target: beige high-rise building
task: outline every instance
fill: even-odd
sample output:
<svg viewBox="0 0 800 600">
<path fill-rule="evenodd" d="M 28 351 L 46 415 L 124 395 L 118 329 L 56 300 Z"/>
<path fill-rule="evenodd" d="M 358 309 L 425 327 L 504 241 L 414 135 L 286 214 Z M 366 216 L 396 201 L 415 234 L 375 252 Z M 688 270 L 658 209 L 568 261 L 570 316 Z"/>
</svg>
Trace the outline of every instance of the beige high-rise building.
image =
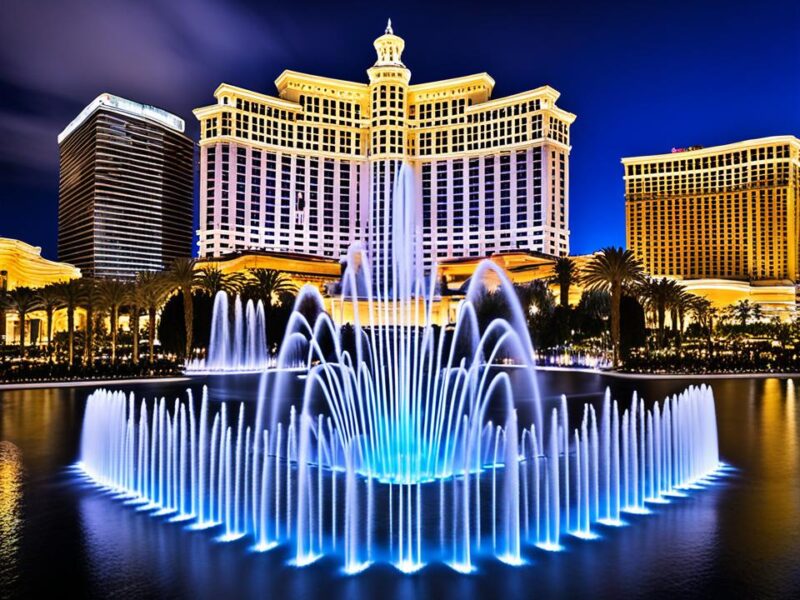
<svg viewBox="0 0 800 600">
<path fill-rule="evenodd" d="M 713 280 L 713 289 L 724 291 L 727 281 L 748 282 L 753 289 L 772 289 L 772 295 L 794 305 L 794 285 L 800 278 L 800 210 L 798 204 L 800 185 L 800 140 L 792 136 L 776 136 L 711 147 L 674 148 L 669 154 L 623 158 L 625 187 L 627 246 L 642 260 L 648 273 L 653 276 L 664 276 L 687 280 Z M 786 294 L 777 294 L 777 288 L 786 288 Z"/>
<path fill-rule="evenodd" d="M 556 256 L 569 253 L 569 129 L 576 116 L 555 106 L 560 94 L 548 85 L 503 98 L 491 99 L 494 81 L 486 72 L 422 84 L 411 84 L 411 72 L 401 60 L 405 42 L 393 33 L 391 23 L 374 44 L 378 59 L 367 71 L 367 82 L 350 82 L 285 70 L 276 80 L 277 97 L 222 84 L 215 92 L 216 103 L 193 111 L 201 123 L 199 255 L 208 258 L 253 249 L 340 258 L 355 241 L 367 246 L 375 263 L 386 261 L 391 250 L 386 232 L 391 231 L 392 188 L 402 162 L 411 165 L 416 175 L 417 219 L 424 262 L 428 268 L 435 261 L 521 250 Z"/>
</svg>

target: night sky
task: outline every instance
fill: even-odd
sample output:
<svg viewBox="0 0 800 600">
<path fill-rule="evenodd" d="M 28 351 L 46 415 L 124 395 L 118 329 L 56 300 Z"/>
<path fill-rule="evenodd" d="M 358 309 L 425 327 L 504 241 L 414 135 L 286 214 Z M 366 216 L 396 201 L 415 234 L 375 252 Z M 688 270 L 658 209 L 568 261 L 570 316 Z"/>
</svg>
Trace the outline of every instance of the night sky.
<svg viewBox="0 0 800 600">
<path fill-rule="evenodd" d="M 56 259 L 58 164 L 57 134 L 99 93 L 108 92 L 172 111 L 186 120 L 188 135 L 197 140 L 197 125 L 190 110 L 213 102 L 213 91 L 221 81 L 274 95 L 274 79 L 286 68 L 319 75 L 367 82 L 366 69 L 376 60 L 371 42 L 382 33 L 388 16 L 392 18 L 395 33 L 406 40 L 405 62 L 415 83 L 485 71 L 496 79 L 495 98 L 549 84 L 561 92 L 559 106 L 578 115 L 572 130 L 570 227 L 572 252 L 586 253 L 608 244 L 624 245 L 624 202 L 620 157 L 667 152 L 674 146 L 711 145 L 764 136 L 800 133 L 800 4 L 796 0 L 660 2 L 542 1 L 512 2 L 312 2 L 143 0 L 127 2 L 108 0 L 4 0 L 0 28 L 0 235 L 42 246 L 44 255 Z"/>
</svg>

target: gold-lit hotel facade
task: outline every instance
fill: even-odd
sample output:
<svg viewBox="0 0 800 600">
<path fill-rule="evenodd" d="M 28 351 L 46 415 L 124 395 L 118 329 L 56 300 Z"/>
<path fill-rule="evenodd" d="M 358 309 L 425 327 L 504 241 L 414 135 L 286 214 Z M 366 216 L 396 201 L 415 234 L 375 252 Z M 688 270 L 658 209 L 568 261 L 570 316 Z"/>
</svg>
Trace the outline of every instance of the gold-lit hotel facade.
<svg viewBox="0 0 800 600">
<path fill-rule="evenodd" d="M 800 207 L 798 203 L 800 187 L 800 140 L 792 136 L 777 136 L 706 148 L 673 149 L 672 153 L 623 159 L 626 203 L 627 245 L 644 264 L 649 275 L 671 277 L 684 280 L 690 290 L 707 297 L 720 307 L 744 298 L 759 303 L 769 312 L 787 318 L 795 309 L 795 285 L 800 279 Z"/>
<path fill-rule="evenodd" d="M 256 249 L 339 259 L 355 241 L 367 244 L 374 259 L 391 251 L 387 238 L 393 182 L 402 162 L 412 165 L 415 172 L 417 222 L 421 224 L 422 252 L 426 266 L 445 259 L 485 256 L 495 252 L 532 251 L 555 256 L 569 253 L 568 205 L 569 157 L 569 128 L 575 116 L 555 106 L 560 93 L 547 86 L 504 98 L 489 99 L 495 82 L 485 73 L 411 86 L 410 72 L 402 62 L 403 41 L 388 28 L 374 43 L 379 59 L 367 72 L 369 83 L 348 82 L 285 70 L 276 81 L 278 98 L 223 84 L 215 92 L 216 104 L 193 111 L 200 122 L 200 184 L 199 255 L 207 258 Z"/>
<path fill-rule="evenodd" d="M 41 256 L 41 248 L 13 239 L 0 237 L 0 294 L 21 287 L 39 288 L 51 284 L 62 282 L 81 277 L 81 270 L 67 263 L 48 260 Z M 20 331 L 20 324 L 18 316 L 14 310 L 4 310 L 0 305 L 0 344 L 8 344 L 19 343 Z M 43 310 L 30 311 L 26 318 L 26 336 L 30 344 L 46 342 L 46 316 Z M 54 312 L 53 332 L 62 331 L 66 326 L 66 310 L 60 309 Z"/>
</svg>

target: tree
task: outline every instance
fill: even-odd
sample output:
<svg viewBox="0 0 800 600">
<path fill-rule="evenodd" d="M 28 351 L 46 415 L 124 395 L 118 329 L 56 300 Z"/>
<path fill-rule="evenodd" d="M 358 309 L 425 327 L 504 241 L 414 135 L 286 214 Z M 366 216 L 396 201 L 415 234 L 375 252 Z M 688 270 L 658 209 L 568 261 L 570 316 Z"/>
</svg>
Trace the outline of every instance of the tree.
<svg viewBox="0 0 800 600">
<path fill-rule="evenodd" d="M 700 296 L 694 295 L 690 295 L 689 308 L 690 312 L 701 329 L 701 334 L 704 330 L 709 349 L 711 345 L 711 337 L 713 326 L 713 320 L 714 310 L 709 300 Z"/>
<path fill-rule="evenodd" d="M 195 268 L 196 260 L 187 258 L 178 258 L 173 263 L 170 269 L 166 274 L 166 279 L 172 288 L 181 292 L 183 300 L 185 341 L 184 358 L 190 358 L 193 341 L 193 324 L 194 316 L 192 291 L 200 286 L 201 279 Z"/>
<path fill-rule="evenodd" d="M 579 275 L 577 266 L 574 260 L 566 256 L 562 256 L 557 259 L 554 268 L 555 275 L 552 281 L 558 284 L 560 295 L 560 305 L 565 308 L 569 306 L 569 291 L 571 286 L 579 282 Z"/>
<path fill-rule="evenodd" d="M 244 292 L 255 300 L 262 300 L 264 304 L 265 312 L 270 313 L 274 301 L 278 300 L 282 294 L 297 294 L 298 288 L 287 274 L 273 269 L 248 269 L 249 275 Z"/>
<path fill-rule="evenodd" d="M 645 345 L 646 341 L 645 316 L 645 312 L 639 301 L 632 295 L 624 293 L 621 302 L 620 329 L 620 341 L 621 355 L 627 357 L 631 349 Z"/>
<path fill-rule="evenodd" d="M 537 347 L 551 346 L 561 343 L 569 327 L 564 325 L 564 319 L 556 312 L 555 300 L 546 280 L 540 279 L 523 285 L 515 285 L 514 288 L 525 317 L 532 340 Z"/>
<path fill-rule="evenodd" d="M 745 328 L 748 323 L 754 316 L 754 306 L 750 301 L 745 299 L 746 300 L 741 300 L 733 304 L 728 307 L 728 312 L 731 317 L 739 321 L 741 327 Z"/>
<path fill-rule="evenodd" d="M 107 310 L 109 314 L 111 341 L 111 360 L 112 364 L 116 363 L 117 339 L 119 315 L 120 310 L 124 304 L 128 301 L 129 295 L 127 284 L 119 280 L 109 279 L 99 280 L 97 287 L 97 298 L 99 306 Z"/>
<path fill-rule="evenodd" d="M 25 357 L 25 328 L 27 315 L 31 312 L 40 308 L 40 302 L 35 292 L 31 288 L 25 287 L 18 287 L 7 293 L 7 304 L 11 309 L 17 313 L 20 326 L 20 341 L 19 339 L 21 357 Z"/>
<path fill-rule="evenodd" d="M 273 306 L 272 312 L 267 322 L 267 338 L 271 348 L 275 351 L 282 345 L 288 321 L 295 305 L 296 297 L 289 293 L 283 293 L 280 296 L 277 304 Z"/>
<path fill-rule="evenodd" d="M 691 294 L 689 301 L 689 311 L 699 325 L 704 328 L 707 328 L 708 324 L 708 320 L 711 315 L 712 306 L 709 300 L 700 296 Z"/>
<path fill-rule="evenodd" d="M 657 325 L 657 346 L 662 349 L 665 345 L 665 322 L 667 311 L 670 311 L 673 324 L 673 328 L 677 328 L 678 315 L 683 315 L 686 309 L 684 287 L 674 280 L 666 278 L 648 278 L 637 287 L 638 295 L 646 310 L 650 311 Z"/>
<path fill-rule="evenodd" d="M 134 365 L 138 364 L 139 360 L 140 319 L 142 307 L 142 302 L 141 291 L 138 279 L 126 284 L 126 300 L 129 310 L 129 324 L 132 336 L 132 341 L 131 360 Z"/>
<path fill-rule="evenodd" d="M 580 338 L 593 338 L 601 336 L 605 329 L 610 313 L 610 298 L 608 292 L 600 290 L 592 290 L 588 289 L 584 290 L 574 312 L 575 321 Z"/>
<path fill-rule="evenodd" d="M 157 327 L 157 337 L 160 342 L 162 351 L 182 355 L 185 349 L 184 312 L 183 294 L 179 292 L 169 297 L 160 312 Z M 208 347 L 213 313 L 213 300 L 209 295 L 196 293 L 193 297 L 192 301 L 194 317 L 192 331 L 193 347 Z"/>
<path fill-rule="evenodd" d="M 677 328 L 676 342 L 677 346 L 681 345 L 685 325 L 686 315 L 691 311 L 692 305 L 692 299 L 694 296 L 686 291 L 684 287 L 678 284 L 676 287 L 676 292 L 672 300 L 672 308 L 675 314 L 673 322 Z"/>
<path fill-rule="evenodd" d="M 241 273 L 237 272 L 233 273 L 224 273 L 218 267 L 209 266 L 202 269 L 198 272 L 199 278 L 198 284 L 200 288 L 213 297 L 220 291 L 224 291 L 229 294 L 234 294 L 239 293 L 246 283 L 245 276 Z"/>
<path fill-rule="evenodd" d="M 609 291 L 611 300 L 611 339 L 614 368 L 618 367 L 620 363 L 620 307 L 622 295 L 625 288 L 641 283 L 644 279 L 644 273 L 642 263 L 635 257 L 631 251 L 616 247 L 606 247 L 592 257 L 584 270 L 582 281 L 591 289 Z"/>
<path fill-rule="evenodd" d="M 528 284 L 515 286 L 515 290 L 526 317 L 540 313 L 551 313 L 554 307 L 554 299 L 546 281 L 540 279 L 532 281 Z"/>
<path fill-rule="evenodd" d="M 762 308 L 760 304 L 754 303 L 752 306 L 752 310 L 751 317 L 753 321 L 757 323 L 763 320 L 764 316 Z"/>
<path fill-rule="evenodd" d="M 169 286 L 163 274 L 153 272 L 149 271 L 141 272 L 137 275 L 137 284 L 139 287 L 141 306 L 147 311 L 148 317 L 148 328 L 149 362 L 152 366 L 154 362 L 155 352 L 155 343 L 156 321 L 158 311 L 166 301 L 171 291 Z"/>
<path fill-rule="evenodd" d="M 48 360 L 52 361 L 52 347 L 53 319 L 55 311 L 62 308 L 63 304 L 58 284 L 50 284 L 36 290 L 36 295 L 41 308 L 45 311 L 46 316 L 47 340 L 47 348 Z"/>
<path fill-rule="evenodd" d="M 473 304 L 480 333 L 484 333 L 493 320 L 498 318 L 509 319 L 511 315 L 510 307 L 505 297 L 499 288 L 493 290 L 481 289 L 474 299 Z M 525 300 L 521 300 L 522 305 L 527 317 L 530 304 Z"/>
<path fill-rule="evenodd" d="M 84 288 L 83 283 L 78 279 L 73 279 L 68 281 L 56 284 L 56 288 L 60 299 L 67 312 L 68 344 L 68 362 L 71 367 L 74 361 L 74 342 L 75 320 L 75 312 L 79 306 L 83 304 Z"/>
<path fill-rule="evenodd" d="M 80 280 L 83 287 L 82 304 L 86 314 L 86 322 L 84 340 L 84 349 L 83 360 L 86 365 L 91 365 L 93 361 L 94 331 L 94 313 L 97 302 L 97 286 L 95 280 L 91 278 L 84 278 Z"/>
</svg>

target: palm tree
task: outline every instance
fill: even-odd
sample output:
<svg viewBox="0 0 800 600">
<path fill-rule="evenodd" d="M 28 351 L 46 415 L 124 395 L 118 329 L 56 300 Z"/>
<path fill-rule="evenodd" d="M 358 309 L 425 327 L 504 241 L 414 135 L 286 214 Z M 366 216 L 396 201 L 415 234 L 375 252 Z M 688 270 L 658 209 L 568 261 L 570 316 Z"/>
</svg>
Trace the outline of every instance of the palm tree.
<svg viewBox="0 0 800 600">
<path fill-rule="evenodd" d="M 658 348 L 664 347 L 663 341 L 669 292 L 666 278 L 657 279 L 653 278 L 649 278 L 637 288 L 639 297 L 646 311 L 650 313 L 657 328 L 657 340 L 656 344 Z"/>
<path fill-rule="evenodd" d="M 178 258 L 173 263 L 170 269 L 166 274 L 167 280 L 172 288 L 180 291 L 183 298 L 184 315 L 185 337 L 185 347 L 184 356 L 188 358 L 191 352 L 193 337 L 193 302 L 192 293 L 194 289 L 198 287 L 200 283 L 198 274 L 195 270 L 195 260 L 187 258 Z"/>
<path fill-rule="evenodd" d="M 94 331 L 94 325 L 95 309 L 97 305 L 97 285 L 94 279 L 90 278 L 81 279 L 83 288 L 82 305 L 86 314 L 86 322 L 84 340 L 84 352 L 83 356 L 84 364 L 91 365 L 93 361 Z"/>
<path fill-rule="evenodd" d="M 637 287 L 638 294 L 646 310 L 650 311 L 657 325 L 657 346 L 661 349 L 665 344 L 664 338 L 666 313 L 670 311 L 673 329 L 682 329 L 682 325 L 677 322 L 682 320 L 688 306 L 686 302 L 686 294 L 682 285 L 674 280 L 666 278 L 649 278 Z"/>
<path fill-rule="evenodd" d="M 675 340 L 678 347 L 681 345 L 687 315 L 692 309 L 694 295 L 687 292 L 684 287 L 676 282 L 675 291 L 674 295 L 672 299 L 673 323 L 676 328 L 677 334 Z"/>
<path fill-rule="evenodd" d="M 154 351 L 156 324 L 157 313 L 168 297 L 170 292 L 170 288 L 163 274 L 149 271 L 138 273 L 137 282 L 140 292 L 141 306 L 148 312 L 148 327 L 149 361 L 152 366 L 154 361 Z"/>
<path fill-rule="evenodd" d="M 109 315 L 111 339 L 111 360 L 112 364 L 116 363 L 116 358 L 118 325 L 120 309 L 128 301 L 128 289 L 125 283 L 119 280 L 109 279 L 105 279 L 98 282 L 97 291 L 98 304 L 108 311 Z"/>
<path fill-rule="evenodd" d="M 78 307 L 82 305 L 84 293 L 84 286 L 80 279 L 73 279 L 68 281 L 56 284 L 57 291 L 61 301 L 67 312 L 68 344 L 68 353 L 69 365 L 72 366 L 74 361 L 74 342 L 75 320 L 75 313 Z"/>
<path fill-rule="evenodd" d="M 58 284 L 50 284 L 36 290 L 36 294 L 41 308 L 45 311 L 47 323 L 46 325 L 47 331 L 47 348 L 48 360 L 52 361 L 52 345 L 53 323 L 54 312 L 62 307 L 63 305 Z"/>
<path fill-rule="evenodd" d="M 577 266 L 574 260 L 566 256 L 562 256 L 557 259 L 554 268 L 555 275 L 552 281 L 558 284 L 560 293 L 560 305 L 565 308 L 569 306 L 569 291 L 571 286 L 579 282 L 579 275 Z"/>
<path fill-rule="evenodd" d="M 25 287 L 18 287 L 8 292 L 6 302 L 11 309 L 17 313 L 20 325 L 20 353 L 23 358 L 25 355 L 25 332 L 26 318 L 29 313 L 40 308 L 40 303 L 36 294 L 31 288 Z"/>
<path fill-rule="evenodd" d="M 139 360 L 140 319 L 142 306 L 141 287 L 138 279 L 126 284 L 126 300 L 129 310 L 130 327 L 132 338 L 131 360 L 134 365 L 138 364 Z"/>
<path fill-rule="evenodd" d="M 245 292 L 252 294 L 254 300 L 263 300 L 265 311 L 269 313 L 273 305 L 273 301 L 278 299 L 283 294 L 294 294 L 299 290 L 287 274 L 273 269 L 258 268 L 258 269 L 248 269 L 249 276 L 246 285 Z"/>
<path fill-rule="evenodd" d="M 706 333 L 706 340 L 710 352 L 711 346 L 713 325 L 713 321 L 715 310 L 712 306 L 711 302 L 705 298 L 697 295 L 689 295 L 689 310 L 695 320 Z"/>
<path fill-rule="evenodd" d="M 689 310 L 698 324 L 704 328 L 708 328 L 708 320 L 712 314 L 712 306 L 710 301 L 703 297 L 696 295 L 690 295 L 690 301 Z"/>
<path fill-rule="evenodd" d="M 762 308 L 760 304 L 754 303 L 752 306 L 752 310 L 751 317 L 753 321 L 757 323 L 761 321 L 764 317 Z"/>
<path fill-rule="evenodd" d="M 745 299 L 746 300 L 741 300 L 728 307 L 728 312 L 731 317 L 738 320 L 743 329 L 754 316 L 754 306 L 750 301 Z"/>
<path fill-rule="evenodd" d="M 631 251 L 616 247 L 607 247 L 595 254 L 583 271 L 582 281 L 591 289 L 609 291 L 611 299 L 611 336 L 613 356 L 613 364 L 616 369 L 620 363 L 620 308 L 622 295 L 624 290 L 641 282 L 645 278 L 642 263 L 635 257 Z"/>
<path fill-rule="evenodd" d="M 224 273 L 217 267 L 210 266 L 202 268 L 198 273 L 199 277 L 198 286 L 213 297 L 220 291 L 224 291 L 231 295 L 240 292 L 246 282 L 245 276 L 241 273 L 237 272 L 233 273 Z"/>
</svg>

